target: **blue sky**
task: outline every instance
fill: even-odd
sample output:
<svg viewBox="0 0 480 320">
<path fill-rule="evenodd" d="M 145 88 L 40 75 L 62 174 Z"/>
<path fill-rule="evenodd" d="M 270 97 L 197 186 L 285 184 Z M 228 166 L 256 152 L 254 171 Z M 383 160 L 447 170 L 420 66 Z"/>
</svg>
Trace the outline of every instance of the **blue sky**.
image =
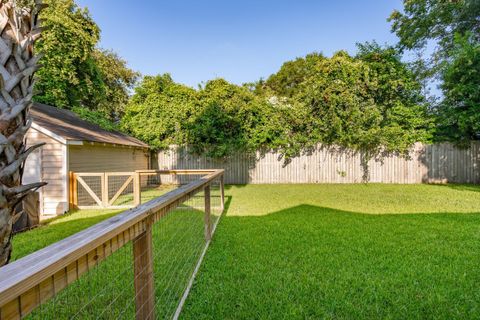
<svg viewBox="0 0 480 320">
<path fill-rule="evenodd" d="M 192 86 L 206 80 L 221 77 L 238 84 L 265 78 L 279 69 L 283 62 L 316 51 L 329 55 L 343 48 L 354 54 L 356 42 L 376 40 L 380 43 L 396 43 L 396 37 L 390 33 L 390 25 L 386 20 L 394 8 L 402 9 L 401 0 L 340 0 L 336 1 L 318 0 L 196 0 L 167 1 L 141 0 L 76 0 L 80 6 L 87 7 L 102 30 L 101 47 L 114 50 L 129 62 L 129 66 L 145 75 L 151 75 L 168 72 L 176 81 Z"/>
</svg>

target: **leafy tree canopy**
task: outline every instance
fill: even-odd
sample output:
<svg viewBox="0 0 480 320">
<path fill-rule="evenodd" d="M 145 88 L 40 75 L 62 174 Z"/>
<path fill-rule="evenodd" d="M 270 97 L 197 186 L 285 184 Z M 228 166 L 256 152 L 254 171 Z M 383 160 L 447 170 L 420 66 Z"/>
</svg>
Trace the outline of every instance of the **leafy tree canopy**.
<svg viewBox="0 0 480 320">
<path fill-rule="evenodd" d="M 400 59 L 394 48 L 382 48 L 375 43 L 359 45 L 359 54 L 353 58 L 345 52 L 337 52 L 332 58 L 319 61 L 314 68 L 315 72 L 300 84 L 301 89 L 296 97 L 307 109 L 313 123 L 311 135 L 320 142 L 330 145 L 338 145 L 356 150 L 362 150 L 374 155 L 382 151 L 406 153 L 413 143 L 419 141 L 427 141 L 430 137 L 430 123 L 420 90 L 420 85 L 410 70 Z"/>
<path fill-rule="evenodd" d="M 104 96 L 98 102 L 98 104 L 90 109 L 95 109 L 101 112 L 111 120 L 118 120 L 122 118 L 126 104 L 128 103 L 130 92 L 129 92 L 135 85 L 140 75 L 139 73 L 132 70 L 127 66 L 127 62 L 111 50 L 95 49 L 92 55 L 98 68 L 99 68 L 104 86 Z"/>
<path fill-rule="evenodd" d="M 404 12 L 394 11 L 391 16 L 392 29 L 398 36 L 400 40 L 399 44 L 401 48 L 422 51 L 432 42 L 436 44 L 435 50 L 430 61 L 420 58 L 417 62 L 419 75 L 427 79 L 434 75 L 441 81 L 440 87 L 444 96 L 433 107 L 436 116 L 437 126 L 436 140 L 443 141 L 445 140 L 467 145 L 470 140 L 480 138 L 479 114 L 480 92 L 479 79 L 479 60 L 478 49 L 480 45 L 480 0 L 404 0 Z"/>
<path fill-rule="evenodd" d="M 126 62 L 113 52 L 96 48 L 100 37 L 100 31 L 87 10 L 77 6 L 73 0 L 44 0 L 49 5 L 41 14 L 42 24 L 45 28 L 36 48 L 43 56 L 41 61 L 43 66 L 37 74 L 36 89 L 38 93 L 35 97 L 36 101 L 62 108 L 78 110 L 85 108 L 94 112 L 98 117 L 85 117 L 95 122 L 109 129 L 113 125 L 106 122 L 117 121 L 122 115 L 129 96 L 129 91 L 133 86 L 139 75 L 127 67 Z M 88 111 L 80 112 L 80 116 L 86 116 Z"/>
<path fill-rule="evenodd" d="M 37 74 L 37 86 L 38 93 L 36 97 L 37 101 L 63 108 L 69 108 L 77 106 L 84 106 L 93 107 L 97 102 L 104 89 L 100 71 L 91 55 L 99 39 L 100 31 L 87 10 L 79 8 L 72 0 L 47 0 L 48 7 L 43 11 L 41 16 L 45 29 L 36 49 L 43 54 L 42 62 L 43 66 Z"/>
<path fill-rule="evenodd" d="M 438 110 L 438 118 L 439 126 L 437 139 L 442 140 L 448 140 L 467 145 L 470 140 L 478 140 L 480 137 L 480 42 L 474 40 L 468 33 L 465 37 L 457 36 L 454 43 L 454 48 L 450 50 L 451 60 L 445 67 L 442 72 L 442 90 L 444 91 L 445 97 Z"/>
<path fill-rule="evenodd" d="M 476 0 L 403 0 L 404 6 L 403 12 L 396 10 L 392 13 L 389 19 L 392 23 L 392 31 L 398 36 L 400 40 L 399 44 L 401 48 L 406 49 L 421 50 L 425 49 L 430 41 L 435 41 L 438 45 L 435 51 L 431 62 L 434 72 L 438 72 L 442 63 L 448 60 L 449 51 L 454 45 L 455 34 L 464 35 L 470 31 L 475 41 L 480 41 L 480 1 Z"/>
<path fill-rule="evenodd" d="M 253 152 L 268 148 L 281 148 L 286 144 L 289 124 L 285 107 L 271 103 L 264 97 L 256 95 L 244 87 L 231 84 L 223 79 L 218 79 L 207 82 L 205 86 L 198 91 L 198 107 L 200 111 L 189 127 L 189 138 L 187 142 L 195 153 L 204 153 L 213 157 L 224 157 L 236 151 L 241 150 Z"/>
<path fill-rule="evenodd" d="M 100 111 L 90 110 L 86 108 L 80 107 L 74 107 L 70 109 L 75 113 L 82 119 L 95 124 L 108 131 L 116 131 L 120 130 L 119 126 L 115 123 L 106 118 L 104 114 Z"/>
<path fill-rule="evenodd" d="M 250 86 L 238 86 L 221 79 L 208 81 L 205 86 L 195 90 L 175 83 L 169 75 L 145 78 L 136 90 L 126 110 L 122 125 L 124 129 L 156 148 L 166 148 L 172 144 L 189 146 L 192 151 L 215 157 L 224 157 L 238 150 L 250 151 L 274 149 L 280 151 L 287 159 L 295 156 L 318 143 L 341 146 L 369 152 L 373 155 L 383 151 L 406 153 L 412 143 L 430 139 L 430 122 L 420 90 L 420 85 L 407 65 L 401 62 L 399 55 L 393 48 L 383 48 L 374 43 L 361 45 L 358 56 L 353 57 L 344 52 L 338 52 L 331 59 L 315 53 L 286 63 L 278 72 L 252 90 Z"/>
<path fill-rule="evenodd" d="M 197 94 L 195 90 L 183 85 L 175 83 L 168 74 L 158 76 L 146 76 L 136 89 L 135 87 L 135 92 L 127 106 L 122 121 L 122 128 L 142 140 L 148 143 L 154 148 L 160 149 L 165 148 L 172 144 L 182 145 L 187 143 L 187 128 L 190 122 L 194 120 L 194 115 L 197 111 Z"/>
<path fill-rule="evenodd" d="M 224 157 L 237 150 L 249 150 L 253 151 L 257 148 L 270 145 L 272 136 L 276 136 L 268 131 L 282 131 L 282 126 L 269 127 L 274 117 L 278 117 L 272 109 L 272 105 L 268 104 L 265 99 L 258 97 L 246 88 L 231 84 L 222 79 L 208 81 L 204 87 L 199 90 L 195 90 L 175 82 L 167 74 L 154 77 L 146 76 L 137 88 L 128 105 L 122 123 L 122 128 L 139 138 L 147 142 L 154 148 L 161 149 L 173 144 L 190 146 L 193 152 L 205 153 L 213 157 Z"/>
<path fill-rule="evenodd" d="M 274 94 L 286 97 L 291 97 L 298 93 L 299 85 L 301 83 L 313 72 L 315 64 L 316 64 L 326 58 L 320 53 L 315 52 L 291 61 L 285 62 L 281 67 L 279 71 L 268 78 L 267 81 L 262 81 L 258 82 L 255 89 L 257 93 L 267 95 Z"/>
</svg>

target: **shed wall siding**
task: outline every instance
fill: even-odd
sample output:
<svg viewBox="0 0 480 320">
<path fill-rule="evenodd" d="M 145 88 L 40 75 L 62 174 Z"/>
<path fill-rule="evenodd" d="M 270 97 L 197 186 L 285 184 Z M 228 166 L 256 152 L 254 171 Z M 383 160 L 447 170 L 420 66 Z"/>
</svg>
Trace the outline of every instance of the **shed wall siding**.
<svg viewBox="0 0 480 320">
<path fill-rule="evenodd" d="M 149 163 L 148 151 L 140 149 L 118 146 L 110 146 L 83 144 L 85 145 L 69 145 L 69 170 L 76 172 L 107 172 L 130 171 L 144 169 L 148 169 Z"/>
<path fill-rule="evenodd" d="M 43 142 L 47 144 L 40 148 L 41 170 L 41 179 L 49 184 L 41 188 L 40 197 L 40 207 L 42 218 L 62 214 L 68 210 L 68 200 L 66 197 L 67 194 L 65 189 L 66 179 L 66 164 L 65 160 L 66 154 L 66 146 L 58 141 L 44 134 L 33 128 L 27 132 L 26 139 L 27 146 L 35 145 Z"/>
</svg>

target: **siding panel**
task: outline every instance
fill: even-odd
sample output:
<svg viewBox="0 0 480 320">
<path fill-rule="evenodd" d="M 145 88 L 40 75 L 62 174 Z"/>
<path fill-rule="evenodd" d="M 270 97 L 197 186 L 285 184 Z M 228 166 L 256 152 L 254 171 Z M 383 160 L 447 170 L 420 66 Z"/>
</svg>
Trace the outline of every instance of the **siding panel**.
<svg viewBox="0 0 480 320">
<path fill-rule="evenodd" d="M 80 146 L 72 145 L 69 148 L 69 170 L 76 172 L 100 172 L 131 171 L 149 168 L 149 159 L 148 152 L 141 149 L 98 145 L 84 145 Z"/>
<path fill-rule="evenodd" d="M 47 143 L 40 149 L 41 169 L 41 180 L 48 183 L 48 184 L 40 189 L 40 209 L 42 218 L 58 215 L 64 213 L 68 208 L 68 201 L 65 197 L 64 187 L 66 182 L 66 171 L 64 159 L 66 155 L 65 146 L 59 142 L 33 128 L 27 132 L 26 139 L 27 146 L 34 145 L 40 143 Z"/>
<path fill-rule="evenodd" d="M 138 169 L 149 169 L 149 159 L 148 154 L 144 150 L 124 147 L 115 147 L 107 145 L 92 145 L 88 144 L 79 146 L 68 146 L 68 156 L 67 153 L 67 146 L 32 128 L 27 133 L 27 147 L 42 142 L 47 143 L 40 149 L 41 169 L 41 180 L 49 183 L 40 190 L 40 208 L 43 218 L 62 214 L 68 210 L 68 170 L 80 172 L 131 171 Z"/>
</svg>

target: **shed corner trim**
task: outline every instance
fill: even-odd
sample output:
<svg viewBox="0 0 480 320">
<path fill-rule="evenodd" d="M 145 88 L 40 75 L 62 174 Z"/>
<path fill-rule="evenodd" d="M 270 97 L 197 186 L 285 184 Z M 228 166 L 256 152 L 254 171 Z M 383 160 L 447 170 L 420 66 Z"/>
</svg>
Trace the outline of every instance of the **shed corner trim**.
<svg viewBox="0 0 480 320">
<path fill-rule="evenodd" d="M 36 130 L 46 135 L 59 142 L 63 144 L 67 144 L 67 140 L 66 139 L 39 125 L 34 122 L 33 121 L 31 127 Z"/>
</svg>

